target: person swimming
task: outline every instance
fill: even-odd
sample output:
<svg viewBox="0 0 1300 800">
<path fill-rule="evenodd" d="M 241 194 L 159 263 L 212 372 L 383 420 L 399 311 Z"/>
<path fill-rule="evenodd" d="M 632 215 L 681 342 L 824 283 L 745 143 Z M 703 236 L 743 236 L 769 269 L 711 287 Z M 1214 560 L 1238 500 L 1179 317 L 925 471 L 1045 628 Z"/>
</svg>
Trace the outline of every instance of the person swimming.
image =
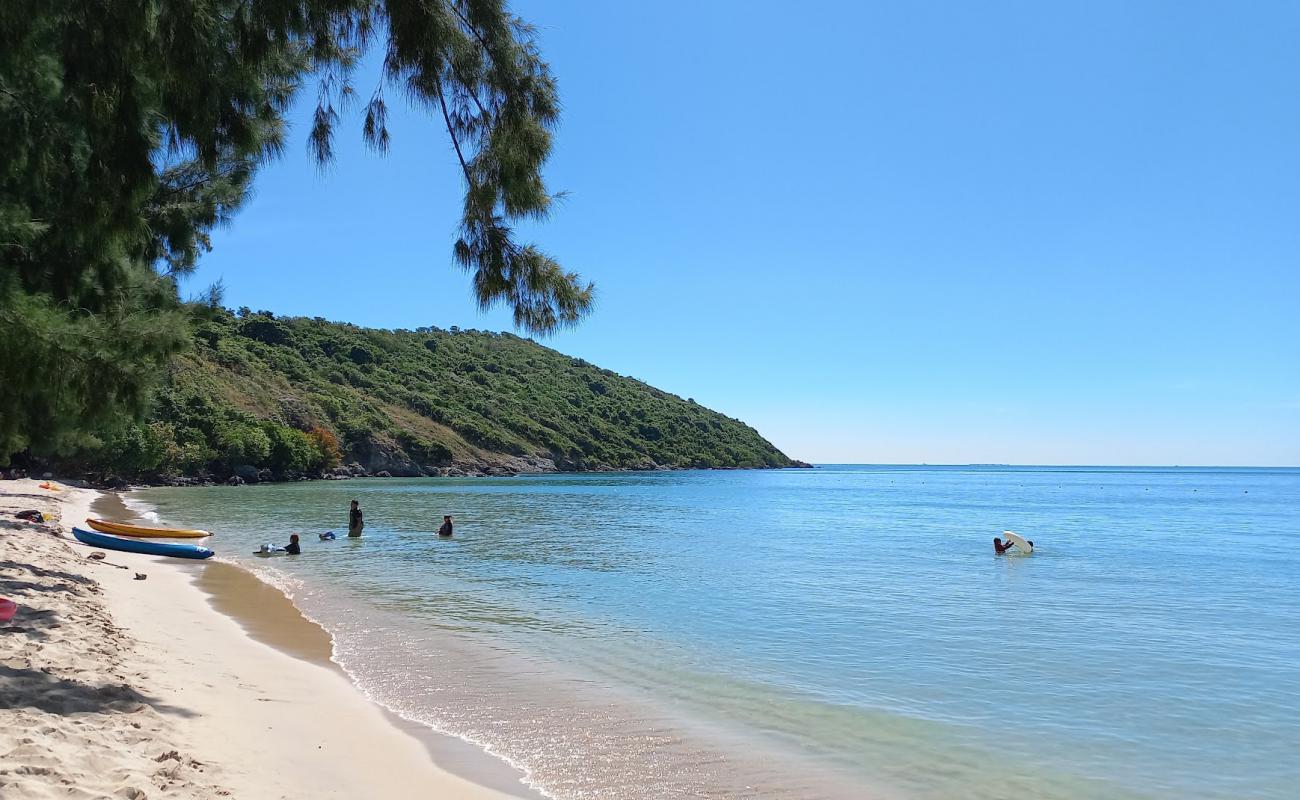
<svg viewBox="0 0 1300 800">
<path fill-rule="evenodd" d="M 1004 554 L 1016 546 L 1015 543 L 1009 540 L 1004 543 L 1000 537 L 994 537 L 993 542 L 995 550 L 995 554 L 999 555 Z M 1032 549 L 1034 544 L 1032 540 L 1026 540 Z"/>
<path fill-rule="evenodd" d="M 449 515 L 444 515 L 443 520 L 444 520 L 438 531 L 438 536 L 442 538 L 449 538 L 453 536 L 453 526 L 452 517 Z"/>
<path fill-rule="evenodd" d="M 299 535 L 295 533 L 296 534 L 291 534 L 289 543 L 284 549 L 287 554 L 301 554 L 301 547 L 299 541 Z"/>
</svg>

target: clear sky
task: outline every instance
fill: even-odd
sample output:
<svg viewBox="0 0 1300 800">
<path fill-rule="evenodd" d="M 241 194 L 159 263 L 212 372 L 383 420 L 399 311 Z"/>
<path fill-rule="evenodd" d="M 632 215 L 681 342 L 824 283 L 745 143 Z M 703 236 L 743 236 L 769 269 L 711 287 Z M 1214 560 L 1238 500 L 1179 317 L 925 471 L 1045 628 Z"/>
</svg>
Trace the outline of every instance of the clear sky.
<svg viewBox="0 0 1300 800">
<path fill-rule="evenodd" d="M 598 285 L 598 309 L 582 326 L 543 343 L 746 420 L 793 457 L 822 462 L 1193 464 L 1300 465 L 1300 6 L 1292 2 L 824 2 L 527 0 L 513 7 L 541 27 L 541 44 L 560 82 L 564 112 L 547 178 L 570 196 L 533 239 Z M 221 232 L 190 289 L 223 278 L 227 304 L 389 327 L 510 328 L 507 311 L 480 315 L 450 257 L 463 186 L 445 135 L 434 121 L 393 104 L 393 148 L 385 159 L 364 151 L 356 114 L 340 130 L 338 163 L 322 176 L 306 154 L 308 90 L 286 156 L 260 175 L 255 199 Z M 364 97 L 375 73 L 373 61 L 357 77 Z"/>
</svg>

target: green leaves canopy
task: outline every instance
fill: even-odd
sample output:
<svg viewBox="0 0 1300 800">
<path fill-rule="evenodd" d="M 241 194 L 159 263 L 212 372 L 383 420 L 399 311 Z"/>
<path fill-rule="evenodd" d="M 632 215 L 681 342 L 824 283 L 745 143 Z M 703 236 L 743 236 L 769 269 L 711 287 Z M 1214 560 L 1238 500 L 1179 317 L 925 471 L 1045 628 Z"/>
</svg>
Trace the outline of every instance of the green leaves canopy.
<svg viewBox="0 0 1300 800">
<path fill-rule="evenodd" d="M 356 97 L 352 69 L 368 50 L 383 53 L 383 79 L 363 103 L 360 134 L 376 150 L 388 149 L 387 98 L 394 89 L 424 108 L 450 138 L 467 183 L 463 218 L 453 257 L 469 272 L 479 305 L 508 304 L 521 328 L 543 333 L 577 321 L 590 307 L 593 289 L 534 246 L 517 242 L 511 224 L 523 217 L 546 217 L 552 201 L 541 176 L 558 110 L 555 83 L 535 46 L 532 29 L 496 0 L 10 0 L 0 5 L 0 370 L 0 458 L 25 447 L 61 453 L 94 441 L 124 417 L 138 415 L 149 380 L 186 339 L 186 312 L 177 299 L 176 278 L 193 270 L 213 227 L 228 221 L 247 195 L 257 167 L 284 149 L 284 115 L 296 91 L 313 82 L 319 98 L 308 143 L 319 161 L 329 161 L 342 112 Z"/>
</svg>

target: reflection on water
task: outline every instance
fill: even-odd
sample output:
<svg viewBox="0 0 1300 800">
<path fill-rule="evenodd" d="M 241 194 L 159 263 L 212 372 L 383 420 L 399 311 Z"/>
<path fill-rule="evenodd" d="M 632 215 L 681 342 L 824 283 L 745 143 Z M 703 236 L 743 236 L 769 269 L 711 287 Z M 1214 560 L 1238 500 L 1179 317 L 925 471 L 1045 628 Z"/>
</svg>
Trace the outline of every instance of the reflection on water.
<svg viewBox="0 0 1300 800">
<path fill-rule="evenodd" d="M 1287 797 L 1298 784 L 1300 603 L 1293 585 L 1300 572 L 1300 470 L 1147 470 L 858 467 L 809 471 L 645 473 L 479 479 L 372 480 L 245 487 L 149 490 L 136 494 L 172 522 L 215 529 L 218 553 L 272 576 L 336 636 L 336 657 L 371 695 L 413 718 L 476 741 L 529 770 L 535 782 L 555 797 L 862 797 L 950 798 Z M 1023 532 L 1039 544 L 1032 558 L 994 557 L 989 541 L 1005 527 Z M 367 514 L 365 538 L 319 543 L 311 533 L 346 529 L 347 503 L 356 496 Z M 304 532 L 304 555 L 267 562 L 246 555 L 262 542 L 282 542 L 292 531 Z M 432 536 L 444 513 L 456 515 L 457 537 L 449 541 Z"/>
</svg>

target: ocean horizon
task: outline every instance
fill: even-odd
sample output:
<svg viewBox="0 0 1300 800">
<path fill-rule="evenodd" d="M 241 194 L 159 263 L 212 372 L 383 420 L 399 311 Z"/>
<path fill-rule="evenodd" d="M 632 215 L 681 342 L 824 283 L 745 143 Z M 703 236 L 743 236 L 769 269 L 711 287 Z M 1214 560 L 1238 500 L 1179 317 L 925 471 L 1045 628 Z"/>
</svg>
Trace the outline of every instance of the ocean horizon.
<svg viewBox="0 0 1300 800">
<path fill-rule="evenodd" d="M 1275 467 L 936 465 L 818 465 L 818 469 L 538 474 L 503 478 L 366 479 L 234 487 L 149 488 L 128 495 L 132 508 L 170 523 L 211 529 L 218 554 L 283 589 L 334 637 L 334 657 L 367 695 L 409 719 L 476 744 L 525 771 L 529 784 L 552 797 L 999 798 L 1285 798 L 1300 781 L 1300 726 L 1294 715 L 1300 693 L 1300 602 L 1292 586 L 1300 567 L 1300 469 Z M 318 531 L 345 536 L 347 503 L 355 497 L 367 515 L 362 539 L 318 542 Z M 1031 556 L 995 555 L 990 540 L 1009 528 L 1036 542 Z M 283 544 L 290 532 L 303 533 L 303 555 L 262 560 L 251 555 L 262 543 Z M 457 518 L 453 540 L 432 536 L 444 513 Z"/>
</svg>

